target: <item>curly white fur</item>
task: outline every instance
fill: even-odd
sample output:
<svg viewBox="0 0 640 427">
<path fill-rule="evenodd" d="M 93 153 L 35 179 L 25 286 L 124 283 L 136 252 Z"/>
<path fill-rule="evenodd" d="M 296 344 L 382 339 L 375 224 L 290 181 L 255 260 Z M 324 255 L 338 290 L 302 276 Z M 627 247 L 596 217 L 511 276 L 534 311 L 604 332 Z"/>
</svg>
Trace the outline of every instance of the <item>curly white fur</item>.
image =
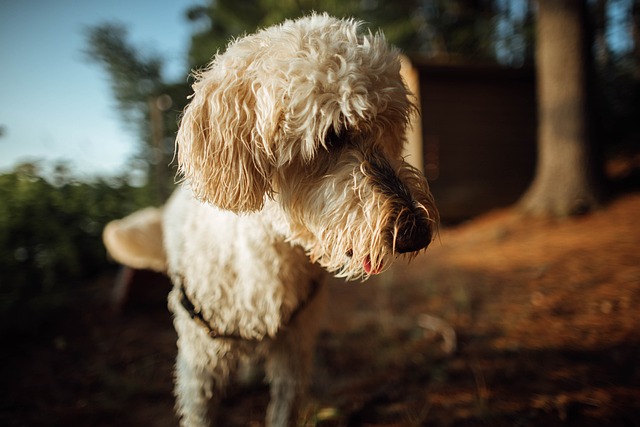
<svg viewBox="0 0 640 427">
<path fill-rule="evenodd" d="M 168 299 L 179 337 L 176 370 L 177 407 L 183 426 L 208 426 L 208 401 L 218 395 L 240 360 L 254 356 L 266 358 L 266 376 L 271 385 L 271 400 L 267 413 L 267 426 L 295 425 L 298 408 L 308 381 L 315 339 L 324 298 L 324 270 L 353 280 L 381 272 L 400 254 L 414 255 L 429 244 L 438 216 L 425 179 L 401 158 L 406 128 L 415 109 L 401 76 L 398 51 L 389 47 L 381 34 L 362 33 L 357 21 L 336 19 L 325 15 L 311 15 L 236 40 L 203 71 L 197 73 L 193 97 L 184 114 L 177 140 L 179 167 L 188 184 L 177 191 L 162 210 L 147 212 L 149 219 L 161 215 L 164 253 L 142 266 L 138 246 L 113 228 L 126 228 L 127 219 L 105 230 L 105 243 L 116 260 L 144 267 L 165 268 L 175 285 Z M 134 220 L 137 236 L 157 230 L 157 222 L 149 221 L 149 227 Z"/>
</svg>

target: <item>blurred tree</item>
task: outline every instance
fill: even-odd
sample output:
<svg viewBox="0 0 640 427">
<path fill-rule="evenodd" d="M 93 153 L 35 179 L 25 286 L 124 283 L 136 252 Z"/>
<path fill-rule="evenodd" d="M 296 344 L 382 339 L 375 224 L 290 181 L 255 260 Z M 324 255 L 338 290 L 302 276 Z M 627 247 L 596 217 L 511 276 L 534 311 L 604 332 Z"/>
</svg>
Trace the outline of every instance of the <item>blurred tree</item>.
<svg viewBox="0 0 640 427">
<path fill-rule="evenodd" d="M 105 23 L 87 29 L 87 46 L 86 53 L 88 58 L 105 67 L 108 74 L 114 96 L 124 119 L 136 126 L 142 127 L 141 134 L 146 135 L 149 131 L 146 126 L 139 125 L 149 115 L 146 104 L 151 96 L 160 96 L 162 86 L 161 75 L 162 61 L 159 57 L 153 56 L 145 57 L 128 42 L 128 30 L 122 25 L 114 23 Z"/>
<path fill-rule="evenodd" d="M 631 34 L 633 41 L 633 56 L 635 68 L 635 77 L 640 80 L 640 0 L 633 0 L 632 9 Z"/>
<path fill-rule="evenodd" d="M 232 38 L 254 31 L 259 28 L 266 26 L 276 15 L 284 19 L 293 17 L 303 13 L 303 6 L 297 7 L 296 1 L 246 0 L 214 0 L 205 5 L 194 6 L 187 11 L 187 18 L 195 28 L 189 50 L 189 64 L 192 69 L 198 69 L 204 67 L 210 61 L 217 51 L 222 50 Z M 346 4 L 352 0 L 346 0 Z"/>
<path fill-rule="evenodd" d="M 633 156 L 640 147 L 640 123 L 637 119 L 640 114 L 640 0 L 597 0 L 594 9 L 594 61 L 597 101 L 594 106 L 600 129 L 600 136 L 606 156 L 617 157 Z"/>
<path fill-rule="evenodd" d="M 608 0 L 595 0 L 593 7 L 593 27 L 594 59 L 597 63 L 604 64 L 608 64 L 611 58 L 611 53 L 609 45 L 606 40 L 607 19 L 606 14 Z"/>
<path fill-rule="evenodd" d="M 174 174 L 170 173 L 169 164 L 172 158 L 174 144 L 173 135 L 177 129 L 177 116 L 186 103 L 188 88 L 186 84 L 166 84 L 162 78 L 162 60 L 156 56 L 145 55 L 129 43 L 127 29 L 119 24 L 105 23 L 87 29 L 87 44 L 86 53 L 88 58 L 104 67 L 107 72 L 113 93 L 120 111 L 125 121 L 131 124 L 137 131 L 143 144 L 141 144 L 138 157 L 147 168 L 148 184 L 153 191 L 156 204 L 162 203 L 171 192 Z"/>
<path fill-rule="evenodd" d="M 586 212 L 598 205 L 597 186 L 597 168 L 595 163 L 588 117 L 587 67 L 590 47 L 586 32 L 587 6 L 585 0 L 538 0 L 536 62 L 538 85 L 538 164 L 533 182 L 521 200 L 520 207 L 525 213 L 558 216 L 566 216 Z"/>
<path fill-rule="evenodd" d="M 422 31 L 423 40 L 420 49 L 425 51 L 429 56 L 450 60 L 457 58 L 466 58 L 487 59 L 495 57 L 492 42 L 492 34 L 494 30 L 493 20 L 497 13 L 497 5 L 495 1 L 489 0 L 478 0 L 474 1 L 466 0 L 433 0 L 435 1 L 424 2 L 421 11 L 424 24 Z"/>
<path fill-rule="evenodd" d="M 207 5 L 200 5 L 190 8 L 186 13 L 186 17 L 191 23 L 194 29 L 189 49 L 188 58 L 190 68 L 195 69 L 204 67 L 218 50 L 223 49 L 230 39 L 243 33 L 257 28 L 267 14 L 256 0 L 218 0 L 216 1 L 209 1 Z"/>
<path fill-rule="evenodd" d="M 200 68 L 206 65 L 216 51 L 222 49 L 232 37 L 280 22 L 285 19 L 298 17 L 314 11 L 326 12 L 339 17 L 352 17 L 362 20 L 373 30 L 382 29 L 389 41 L 409 53 L 419 54 L 451 61 L 460 58 L 500 62 L 511 65 L 520 65 L 532 56 L 532 13 L 531 0 L 351 0 L 211 0 L 207 4 L 188 9 L 187 16 L 195 28 L 189 53 L 190 68 Z"/>
</svg>

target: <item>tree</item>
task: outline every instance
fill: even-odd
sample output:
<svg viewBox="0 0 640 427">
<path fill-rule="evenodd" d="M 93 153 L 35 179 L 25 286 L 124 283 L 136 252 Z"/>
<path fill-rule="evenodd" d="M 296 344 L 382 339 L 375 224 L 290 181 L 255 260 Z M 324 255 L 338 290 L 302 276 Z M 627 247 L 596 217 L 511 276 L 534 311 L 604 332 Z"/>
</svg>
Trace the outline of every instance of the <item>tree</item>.
<svg viewBox="0 0 640 427">
<path fill-rule="evenodd" d="M 210 1 L 205 5 L 192 6 L 186 13 L 186 17 L 196 29 L 192 36 L 188 54 L 189 68 L 196 69 L 204 67 L 218 50 L 222 50 L 232 37 L 257 28 L 266 13 L 255 0 L 219 0 Z"/>
<path fill-rule="evenodd" d="M 417 48 L 432 57 L 452 59 L 464 57 L 485 60 L 495 57 L 491 41 L 493 30 L 493 22 L 498 6 L 494 0 L 437 0 L 429 2 L 425 2 L 419 11 L 419 16 L 423 24 L 420 30 L 419 45 L 410 47 Z"/>
<path fill-rule="evenodd" d="M 586 212 L 596 207 L 598 202 L 594 154 L 588 121 L 588 98 L 587 83 L 588 45 L 586 30 L 586 2 L 581 0 L 539 0 L 536 27 L 537 40 L 536 49 L 536 63 L 538 90 L 538 162 L 534 180 L 520 202 L 520 208 L 526 213 L 540 215 L 567 216 Z"/>
<path fill-rule="evenodd" d="M 632 36 L 634 43 L 633 56 L 635 68 L 636 69 L 635 76 L 636 78 L 640 78 L 640 0 L 634 0 L 632 6 Z"/>
<path fill-rule="evenodd" d="M 423 23 L 420 17 L 420 0 L 398 0 L 392 1 L 372 0 L 215 0 L 203 5 L 193 7 L 187 11 L 187 17 L 198 30 L 194 32 L 189 51 L 189 63 L 192 68 L 200 68 L 206 65 L 217 51 L 223 49 L 230 39 L 280 22 L 286 19 L 293 19 L 314 11 L 319 13 L 326 12 L 338 17 L 352 17 L 362 20 L 374 31 L 378 28 L 382 28 L 389 41 L 409 51 L 419 50 L 421 43 L 419 28 Z"/>
<path fill-rule="evenodd" d="M 173 155 L 174 141 L 173 136 L 177 130 L 178 115 L 182 110 L 187 101 L 188 88 L 187 84 L 166 84 L 162 78 L 162 59 L 154 55 L 146 55 L 129 43 L 127 29 L 119 24 L 105 23 L 87 29 L 87 46 L 86 53 L 88 58 L 104 67 L 109 77 L 113 94 L 123 119 L 136 128 L 141 141 L 138 157 L 139 162 L 147 166 L 148 185 L 153 191 L 156 203 L 162 203 L 169 195 L 173 186 L 174 174 L 170 172 L 169 164 Z"/>
<path fill-rule="evenodd" d="M 128 32 L 125 26 L 115 23 L 105 23 L 86 29 L 87 47 L 85 51 L 87 58 L 103 66 L 107 72 L 113 93 L 123 118 L 128 122 L 139 128 L 141 136 L 146 136 L 149 130 L 144 119 L 148 116 L 147 104 L 150 97 L 160 95 L 162 84 L 161 74 L 162 68 L 162 60 L 156 56 L 144 55 L 128 42 Z"/>
</svg>

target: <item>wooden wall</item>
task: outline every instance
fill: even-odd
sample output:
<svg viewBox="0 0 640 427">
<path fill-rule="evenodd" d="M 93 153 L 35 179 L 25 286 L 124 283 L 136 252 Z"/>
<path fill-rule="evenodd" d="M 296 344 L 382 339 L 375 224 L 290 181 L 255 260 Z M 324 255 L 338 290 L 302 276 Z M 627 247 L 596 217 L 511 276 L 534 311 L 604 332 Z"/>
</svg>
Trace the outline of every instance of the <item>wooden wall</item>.
<svg viewBox="0 0 640 427">
<path fill-rule="evenodd" d="M 506 69 L 492 66 L 442 65 L 414 60 L 413 65 L 419 70 L 422 117 L 422 132 L 423 170 L 429 181 L 444 221 L 459 221 L 495 208 L 509 205 L 515 202 L 527 188 L 533 177 L 536 153 L 536 112 L 534 75 L 532 69 Z"/>
</svg>

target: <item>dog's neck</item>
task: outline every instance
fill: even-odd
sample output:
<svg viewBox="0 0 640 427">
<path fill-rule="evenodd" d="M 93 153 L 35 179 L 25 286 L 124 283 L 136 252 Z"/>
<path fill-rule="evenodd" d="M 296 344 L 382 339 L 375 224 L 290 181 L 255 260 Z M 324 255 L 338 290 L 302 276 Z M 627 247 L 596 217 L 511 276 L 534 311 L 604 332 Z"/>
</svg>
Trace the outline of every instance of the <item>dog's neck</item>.
<svg viewBox="0 0 640 427">
<path fill-rule="evenodd" d="M 261 341 L 265 337 L 259 338 L 248 338 L 243 336 L 239 333 L 231 333 L 222 331 L 207 321 L 201 311 L 187 294 L 184 286 L 180 286 L 180 305 L 188 314 L 192 320 L 206 331 L 208 336 L 212 339 L 241 340 L 250 341 Z M 285 328 L 296 320 L 299 316 L 309 305 L 316 297 L 322 285 L 321 278 L 317 278 L 310 281 L 309 289 L 306 298 L 299 301 L 297 307 L 289 314 L 288 318 L 282 321 L 278 330 Z"/>
</svg>

